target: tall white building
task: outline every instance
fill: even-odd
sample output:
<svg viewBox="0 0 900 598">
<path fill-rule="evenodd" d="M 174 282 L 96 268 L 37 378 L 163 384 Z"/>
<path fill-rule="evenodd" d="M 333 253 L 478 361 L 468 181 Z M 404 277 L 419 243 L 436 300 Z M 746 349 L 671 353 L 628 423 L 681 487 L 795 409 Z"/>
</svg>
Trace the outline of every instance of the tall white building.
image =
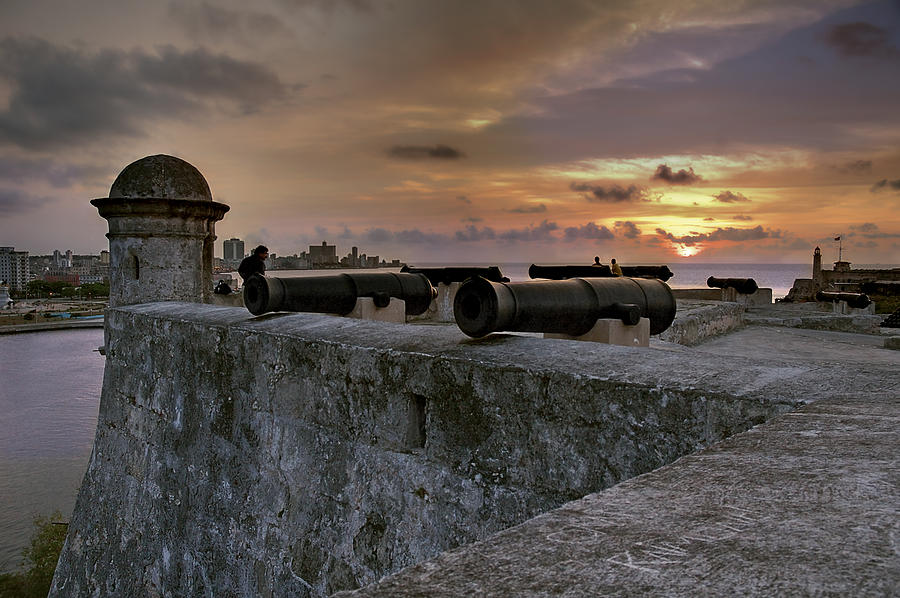
<svg viewBox="0 0 900 598">
<path fill-rule="evenodd" d="M 24 291 L 29 278 L 29 274 L 28 251 L 15 251 L 13 247 L 0 247 L 0 281 L 5 281 L 11 290 Z"/>
</svg>

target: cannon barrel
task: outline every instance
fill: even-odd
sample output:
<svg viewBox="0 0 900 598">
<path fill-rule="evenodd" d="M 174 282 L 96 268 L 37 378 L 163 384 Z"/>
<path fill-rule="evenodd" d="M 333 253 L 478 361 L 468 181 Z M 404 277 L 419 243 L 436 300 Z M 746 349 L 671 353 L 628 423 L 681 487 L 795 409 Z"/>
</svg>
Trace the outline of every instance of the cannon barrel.
<svg viewBox="0 0 900 598">
<path fill-rule="evenodd" d="M 819 291 L 816 295 L 816 300 L 822 302 L 845 301 L 849 307 L 863 309 L 869 306 L 871 302 L 869 296 L 863 293 L 836 292 L 824 291 Z"/>
<path fill-rule="evenodd" d="M 479 277 L 464 282 L 457 292 L 454 302 L 454 314 L 457 324 L 464 333 L 473 337 L 482 337 L 492 332 L 505 331 L 559 333 L 576 336 L 589 332 L 599 318 L 617 318 L 630 325 L 637 324 L 640 317 L 650 318 L 650 334 L 659 334 L 670 326 L 675 317 L 676 302 L 668 285 L 660 280 L 622 277 L 604 278 L 579 278 L 556 281 L 533 281 L 513 283 L 495 283 Z"/>
<path fill-rule="evenodd" d="M 529 277 L 533 279 L 539 278 L 555 280 L 560 280 L 576 278 L 614 277 L 610 268 L 606 265 L 597 266 L 589 265 L 565 265 L 557 266 L 532 264 L 529 268 Z M 644 266 L 620 266 L 625 277 L 648 278 L 656 278 L 665 282 L 671 278 L 673 274 L 667 265 L 646 265 Z"/>
<path fill-rule="evenodd" d="M 498 266 L 478 267 L 417 267 L 403 266 L 400 272 L 421 274 L 425 275 L 430 281 L 432 285 L 436 285 L 440 283 L 447 284 L 454 282 L 462 282 L 474 276 L 478 276 L 494 282 L 507 282 L 510 280 L 503 276 Z"/>
<path fill-rule="evenodd" d="M 353 310 L 359 297 L 372 297 L 377 307 L 387 307 L 391 297 L 405 300 L 406 315 L 417 315 L 425 312 L 436 294 L 427 277 L 421 274 L 401 273 L 344 273 L 344 274 L 289 278 L 283 278 L 254 275 L 245 282 L 243 294 L 244 304 L 253 315 L 276 311 L 313 312 L 345 315 Z"/>
<path fill-rule="evenodd" d="M 729 287 L 734 289 L 741 294 L 753 294 L 758 290 L 758 286 L 756 282 L 753 278 L 718 278 L 711 275 L 707 280 L 707 285 L 712 288 L 719 288 L 724 289 Z"/>
</svg>

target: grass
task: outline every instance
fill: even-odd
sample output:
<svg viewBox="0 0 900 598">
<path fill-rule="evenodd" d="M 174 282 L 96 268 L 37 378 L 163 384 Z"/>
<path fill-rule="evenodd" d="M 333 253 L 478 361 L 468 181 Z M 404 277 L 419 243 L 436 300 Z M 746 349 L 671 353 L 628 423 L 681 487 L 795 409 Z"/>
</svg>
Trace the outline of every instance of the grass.
<svg viewBox="0 0 900 598">
<path fill-rule="evenodd" d="M 46 597 L 49 592 L 53 576 L 67 533 L 67 525 L 59 524 L 63 515 L 58 511 L 47 517 L 39 516 L 34 519 L 34 529 L 29 546 L 23 550 L 24 562 L 20 571 L 0 574 L 0 598 L 17 598 Z"/>
</svg>

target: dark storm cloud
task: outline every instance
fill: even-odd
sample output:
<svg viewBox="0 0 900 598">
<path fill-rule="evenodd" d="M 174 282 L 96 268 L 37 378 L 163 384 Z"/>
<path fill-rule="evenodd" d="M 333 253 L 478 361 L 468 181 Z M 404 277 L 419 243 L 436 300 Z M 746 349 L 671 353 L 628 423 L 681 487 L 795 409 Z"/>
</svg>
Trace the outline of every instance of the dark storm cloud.
<svg viewBox="0 0 900 598">
<path fill-rule="evenodd" d="M 0 180 L 15 182 L 22 182 L 28 180 L 35 180 L 47 182 L 53 186 L 59 188 L 67 187 L 74 183 L 85 183 L 97 176 L 108 174 L 105 169 L 98 166 L 60 163 L 47 159 L 29 159 L 17 157 L 1 157 L 0 162 Z"/>
<path fill-rule="evenodd" d="M 626 238 L 633 239 L 641 235 L 642 231 L 631 221 L 615 221 L 614 226 L 617 233 Z"/>
<path fill-rule="evenodd" d="M 768 238 L 781 238 L 781 231 L 764 230 L 761 225 L 750 229 L 739 229 L 731 227 L 722 228 L 718 228 L 710 233 L 698 233 L 692 232 L 692 234 L 678 237 L 660 228 L 656 228 L 657 235 L 674 243 L 690 246 L 703 242 L 726 241 L 741 241 L 756 240 Z"/>
<path fill-rule="evenodd" d="M 198 49 L 182 52 L 170 46 L 161 48 L 155 53 L 109 49 L 93 52 L 53 44 L 36 38 L 24 39 L 6 37 L 0 43 L 0 79 L 5 79 L 13 88 L 8 107 L 0 112 L 0 135 L 9 142 L 28 148 L 47 148 L 96 142 L 110 136 L 141 136 L 149 120 L 197 118 L 209 112 L 238 110 L 247 113 L 284 96 L 287 91 L 276 75 L 261 65 Z"/>
<path fill-rule="evenodd" d="M 513 213 L 521 213 L 525 214 L 530 213 L 542 213 L 547 211 L 547 208 L 545 204 L 537 204 L 533 205 L 524 205 L 513 208 L 506 211 Z"/>
<path fill-rule="evenodd" d="M 900 53 L 896 48 L 890 44 L 890 31 L 867 22 L 855 22 L 837 25 L 830 28 L 824 36 L 825 42 L 843 56 L 852 57 L 877 57 L 886 58 L 897 57 Z"/>
<path fill-rule="evenodd" d="M 740 193 L 735 193 L 731 191 L 723 191 L 713 196 L 715 200 L 722 203 L 748 202 L 750 201 L 747 197 Z"/>
<path fill-rule="evenodd" d="M 22 214 L 20 213 L 31 211 L 36 209 L 48 201 L 47 198 L 38 198 L 24 193 L 16 189 L 0 188 L 0 214 L 7 215 Z"/>
<path fill-rule="evenodd" d="M 749 216 L 741 214 L 740 214 L 733 216 L 733 219 L 741 221 L 752 221 L 753 218 Z"/>
<path fill-rule="evenodd" d="M 379 227 L 368 229 L 364 234 L 362 240 L 373 243 L 385 243 L 391 241 L 393 238 L 393 234 L 389 230 Z"/>
<path fill-rule="evenodd" d="M 615 238 L 614 234 L 605 226 L 598 227 L 595 223 L 589 222 L 582 226 L 578 227 L 567 227 L 564 231 L 564 239 L 567 241 L 573 241 L 581 239 L 596 240 L 606 240 Z"/>
<path fill-rule="evenodd" d="M 619 185 L 604 186 L 572 182 L 569 187 L 574 191 L 585 193 L 584 197 L 589 201 L 594 202 L 605 202 L 614 203 L 640 201 L 648 201 L 647 192 L 645 188 L 632 185 L 626 188 Z"/>
<path fill-rule="evenodd" d="M 389 156 L 396 159 L 411 160 L 430 159 L 449 160 L 453 160 L 465 157 L 465 154 L 458 150 L 446 145 L 438 144 L 434 146 L 399 145 L 393 146 L 387 150 Z"/>
<path fill-rule="evenodd" d="M 872 160 L 858 160 L 850 162 L 836 168 L 841 172 L 853 174 L 862 174 L 871 173 L 873 165 Z"/>
<path fill-rule="evenodd" d="M 871 192 L 877 192 L 888 189 L 891 190 L 900 190 L 900 179 L 893 180 L 883 179 L 873 185 L 870 189 Z"/>
<path fill-rule="evenodd" d="M 473 202 L 466 196 L 457 196 L 456 199 L 461 202 L 468 204 L 470 204 Z"/>
<path fill-rule="evenodd" d="M 900 237 L 900 234 L 882 232 L 875 223 L 867 222 L 860 225 L 854 225 L 850 226 L 850 230 L 859 231 L 860 236 L 871 239 L 880 238 L 896 238 Z M 854 236 L 858 233 L 850 233 L 846 236 Z"/>
<path fill-rule="evenodd" d="M 558 225 L 554 222 L 544 220 L 537 226 L 531 226 L 520 229 L 512 229 L 504 231 L 498 234 L 498 238 L 509 241 L 517 242 L 520 241 L 526 242 L 556 240 L 552 232 L 558 229 Z"/>
<path fill-rule="evenodd" d="M 469 225 L 463 230 L 455 232 L 455 240 L 463 242 L 475 242 L 485 240 L 491 240 L 496 238 L 496 232 L 490 227 L 484 227 L 480 229 L 473 225 Z"/>
<path fill-rule="evenodd" d="M 207 2 L 196 5 L 172 1 L 168 7 L 168 16 L 192 37 L 199 37 L 212 42 L 237 39 L 244 44 L 254 44 L 273 38 L 291 39 L 293 35 L 281 20 L 270 14 L 248 11 L 238 11 L 212 5 Z"/>
<path fill-rule="evenodd" d="M 654 174 L 650 179 L 652 181 L 661 181 L 671 185 L 689 185 L 701 181 L 702 177 L 694 173 L 693 168 L 689 168 L 688 170 L 682 169 L 676 172 L 666 164 L 659 164 Z"/>
</svg>

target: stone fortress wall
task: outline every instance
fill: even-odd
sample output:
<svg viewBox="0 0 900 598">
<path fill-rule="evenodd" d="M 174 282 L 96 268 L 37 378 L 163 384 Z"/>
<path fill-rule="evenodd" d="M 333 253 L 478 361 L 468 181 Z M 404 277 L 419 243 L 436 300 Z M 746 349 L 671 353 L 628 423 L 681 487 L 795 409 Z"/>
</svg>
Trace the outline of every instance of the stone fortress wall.
<svg viewBox="0 0 900 598">
<path fill-rule="evenodd" d="M 660 466 L 797 406 L 803 381 L 796 371 L 764 372 L 735 360 L 723 369 L 722 359 L 698 355 L 687 369 L 683 353 L 506 335 L 473 342 L 453 327 L 390 324 L 311 314 L 252 316 L 244 309 L 172 302 L 113 308 L 108 315 L 107 359 L 97 438 L 56 577 L 54 595 L 118 594 L 123 595 L 320 595 L 364 585 L 386 574 L 513 525 L 572 500 Z"/>
</svg>

